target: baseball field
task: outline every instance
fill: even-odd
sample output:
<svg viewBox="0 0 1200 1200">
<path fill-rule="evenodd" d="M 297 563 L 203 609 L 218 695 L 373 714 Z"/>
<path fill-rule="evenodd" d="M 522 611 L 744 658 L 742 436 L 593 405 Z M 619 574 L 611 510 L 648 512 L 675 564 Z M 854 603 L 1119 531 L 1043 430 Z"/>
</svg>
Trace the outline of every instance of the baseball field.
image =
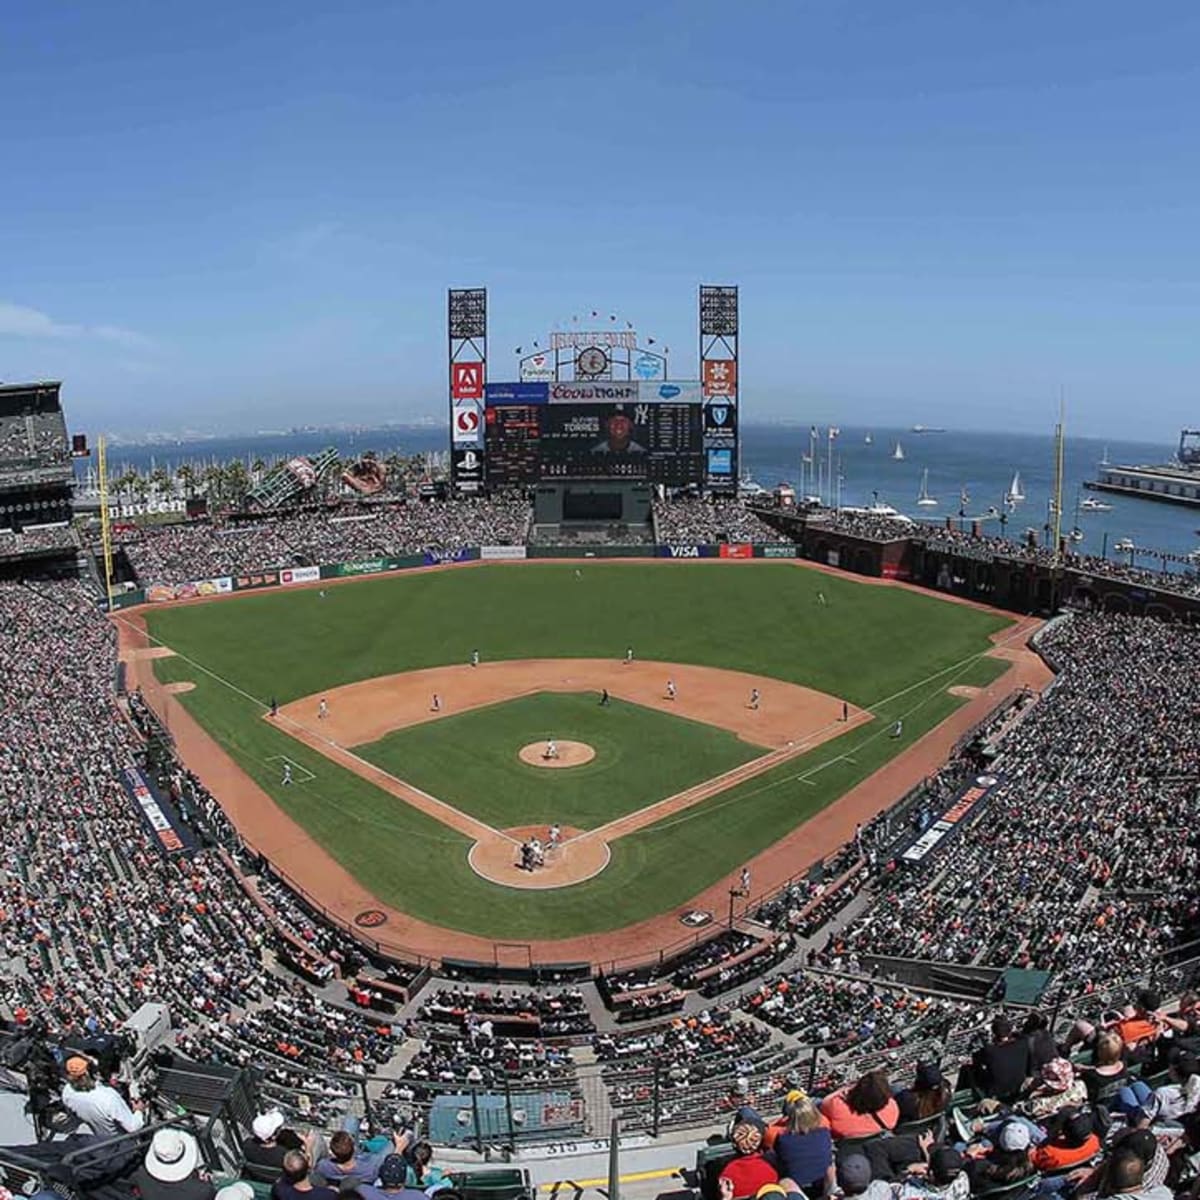
<svg viewBox="0 0 1200 1200">
<path fill-rule="evenodd" d="M 996 649 L 1012 623 L 999 614 L 902 588 L 876 586 L 786 563 L 528 563 L 413 572 L 327 587 L 295 588 L 143 611 L 151 649 L 141 650 L 165 696 L 202 726 L 254 792 L 279 806 L 274 819 L 386 906 L 423 922 L 491 939 L 563 939 L 618 929 L 680 908 L 784 839 L 936 728 L 1009 667 Z M 565 840 L 540 874 L 516 867 L 520 841 L 559 823 Z M 584 748 L 578 766 L 545 759 L 550 740 Z M 800 838 L 793 869 L 809 865 Z"/>
</svg>

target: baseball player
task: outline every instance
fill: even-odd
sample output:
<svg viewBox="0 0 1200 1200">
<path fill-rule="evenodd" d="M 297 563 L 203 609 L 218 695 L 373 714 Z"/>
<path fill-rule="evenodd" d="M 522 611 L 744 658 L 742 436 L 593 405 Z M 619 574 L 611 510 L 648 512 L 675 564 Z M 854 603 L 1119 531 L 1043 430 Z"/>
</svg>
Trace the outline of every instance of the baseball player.
<svg viewBox="0 0 1200 1200">
<path fill-rule="evenodd" d="M 319 598 L 322 600 L 326 599 L 326 591 L 322 588 L 319 592 Z"/>
<path fill-rule="evenodd" d="M 557 760 L 559 756 L 556 740 L 551 736 L 547 741 L 544 757 L 549 760 Z"/>
<path fill-rule="evenodd" d="M 673 701 L 676 699 L 676 686 L 672 678 L 667 680 L 666 687 L 666 699 Z"/>
<path fill-rule="evenodd" d="M 817 605 L 823 607 L 827 606 L 827 600 L 823 591 L 818 591 L 817 596 Z"/>
<path fill-rule="evenodd" d="M 278 705 L 277 698 L 273 695 L 270 700 L 270 716 L 273 718 L 277 717 L 278 713 Z"/>
<path fill-rule="evenodd" d="M 327 718 L 328 714 L 328 707 L 326 698 L 322 697 L 319 703 L 318 710 L 318 718 L 323 720 Z"/>
<path fill-rule="evenodd" d="M 432 695 L 431 706 L 431 711 L 436 713 L 441 711 L 442 705 L 441 699 L 439 693 L 435 693 Z"/>
<path fill-rule="evenodd" d="M 479 666 L 480 656 L 478 649 L 473 649 L 470 658 L 470 666 L 475 667 Z"/>
<path fill-rule="evenodd" d="M 898 738 L 902 735 L 903 729 L 903 719 L 896 721 L 890 732 L 890 737 L 894 738 Z"/>
<path fill-rule="evenodd" d="M 599 704 L 604 707 L 610 706 L 610 696 L 607 688 L 603 688 Z"/>
<path fill-rule="evenodd" d="M 561 841 L 561 829 L 558 823 L 556 822 L 550 826 L 548 833 L 548 848 L 552 851 L 557 849 Z"/>
<path fill-rule="evenodd" d="M 749 706 L 750 709 L 757 710 L 759 707 L 760 694 L 759 689 L 756 687 L 751 689 L 750 695 Z"/>
<path fill-rule="evenodd" d="M 292 768 L 290 762 L 285 761 L 283 771 L 281 782 L 282 786 L 289 786 L 292 782 Z"/>
<path fill-rule="evenodd" d="M 633 660 L 634 654 L 633 648 L 630 644 L 626 649 L 624 661 L 626 665 L 631 664 Z"/>
<path fill-rule="evenodd" d="M 843 700 L 842 707 L 842 722 L 848 722 L 849 716 L 848 703 Z"/>
</svg>

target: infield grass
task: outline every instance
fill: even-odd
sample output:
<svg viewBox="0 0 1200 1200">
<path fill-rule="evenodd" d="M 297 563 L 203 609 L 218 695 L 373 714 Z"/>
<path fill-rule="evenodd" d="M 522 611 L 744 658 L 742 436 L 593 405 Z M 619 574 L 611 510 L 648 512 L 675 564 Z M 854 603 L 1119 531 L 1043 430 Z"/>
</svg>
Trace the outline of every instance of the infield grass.
<svg viewBox="0 0 1200 1200">
<path fill-rule="evenodd" d="M 616 699 L 602 709 L 597 693 L 539 693 L 395 731 L 376 742 L 355 748 L 355 754 L 498 829 L 554 821 L 581 829 L 591 829 L 723 773 L 768 751 L 748 744 L 727 731 Z M 517 751 L 526 743 L 553 735 L 556 739 L 581 741 L 593 747 L 597 756 L 587 764 L 565 769 L 543 768 L 520 762 Z"/>
<path fill-rule="evenodd" d="M 160 680 L 194 680 L 196 689 L 176 697 L 283 808 L 380 899 L 424 920 L 499 939 L 550 938 L 598 932 L 678 907 L 836 799 L 953 712 L 963 702 L 945 692 L 952 684 L 985 685 L 1005 669 L 1003 662 L 979 657 L 1008 619 L 906 590 L 876 587 L 786 564 L 586 564 L 578 580 L 575 563 L 471 568 L 365 580 L 329 589 L 324 601 L 316 590 L 282 591 L 147 613 L 151 634 L 187 657 L 153 660 Z M 479 879 L 466 863 L 469 841 L 262 721 L 263 705 L 272 694 L 283 702 L 357 680 L 465 660 L 476 645 L 486 658 L 620 656 L 629 643 L 641 657 L 746 670 L 817 688 L 872 710 L 876 720 L 688 810 L 613 843 L 611 865 L 597 877 L 574 887 L 546 892 L 506 889 Z M 272 757 L 285 754 L 314 773 L 313 781 L 283 789 Z M 888 738 L 888 727 L 903 718 L 903 737 Z"/>
</svg>

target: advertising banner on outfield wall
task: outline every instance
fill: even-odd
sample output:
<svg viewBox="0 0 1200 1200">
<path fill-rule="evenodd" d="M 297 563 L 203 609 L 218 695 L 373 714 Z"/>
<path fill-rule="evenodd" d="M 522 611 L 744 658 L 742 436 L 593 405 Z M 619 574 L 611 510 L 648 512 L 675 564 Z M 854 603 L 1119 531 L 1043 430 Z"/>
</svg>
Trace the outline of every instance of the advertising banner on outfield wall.
<svg viewBox="0 0 1200 1200">
<path fill-rule="evenodd" d="M 146 601 L 146 592 L 142 589 L 132 589 L 125 592 L 114 594 L 112 606 L 114 611 L 140 604 Z"/>
<path fill-rule="evenodd" d="M 716 556 L 718 548 L 714 545 L 694 544 L 665 544 L 657 546 L 657 556 L 674 559 L 696 559 Z"/>
<path fill-rule="evenodd" d="M 284 585 L 312 582 L 320 579 L 320 566 L 301 566 L 303 567 L 287 568 L 280 571 L 279 576 L 280 583 Z"/>
<path fill-rule="evenodd" d="M 224 594 L 233 591 L 233 581 L 231 577 L 218 577 L 216 578 L 170 585 L 153 584 L 146 591 L 146 597 L 150 602 L 158 603 Z"/>
<path fill-rule="evenodd" d="M 451 551 L 426 551 L 422 556 L 422 564 L 426 566 L 438 565 L 446 563 L 457 563 L 475 560 L 479 557 L 477 548 L 471 547 L 466 547 Z"/>
<path fill-rule="evenodd" d="M 490 561 L 517 560 L 526 559 L 526 546 L 480 546 L 479 555 L 480 559 Z"/>
<path fill-rule="evenodd" d="M 273 570 L 247 573 L 238 575 L 233 578 L 234 591 L 251 590 L 278 586 L 279 580 L 278 572 Z"/>
<path fill-rule="evenodd" d="M 748 559 L 753 558 L 753 545 L 748 543 L 724 543 L 719 546 L 719 557 L 729 559 Z"/>
<path fill-rule="evenodd" d="M 798 556 L 798 547 L 793 544 L 767 544 L 755 547 L 757 555 L 764 558 L 794 558 Z"/>
</svg>

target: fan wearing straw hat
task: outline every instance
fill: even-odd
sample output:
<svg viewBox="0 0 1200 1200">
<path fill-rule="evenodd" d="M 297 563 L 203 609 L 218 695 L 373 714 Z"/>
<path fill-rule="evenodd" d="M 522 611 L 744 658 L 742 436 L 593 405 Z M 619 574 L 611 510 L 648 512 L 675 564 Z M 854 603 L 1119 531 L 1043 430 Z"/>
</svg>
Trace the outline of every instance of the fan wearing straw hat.
<svg viewBox="0 0 1200 1200">
<path fill-rule="evenodd" d="M 131 1108 L 117 1090 L 96 1080 L 89 1060 L 79 1055 L 68 1058 L 65 1064 L 67 1079 L 62 1092 L 62 1103 L 71 1114 L 86 1125 L 92 1134 L 98 1138 L 109 1138 L 138 1131 L 143 1127 L 145 1117 L 138 1102 Z"/>
<path fill-rule="evenodd" d="M 200 1150 L 196 1138 L 188 1131 L 167 1127 L 159 1130 L 154 1134 L 142 1165 L 133 1174 L 132 1181 L 143 1200 L 215 1200 L 215 1190 L 212 1184 L 200 1175 Z"/>
</svg>

